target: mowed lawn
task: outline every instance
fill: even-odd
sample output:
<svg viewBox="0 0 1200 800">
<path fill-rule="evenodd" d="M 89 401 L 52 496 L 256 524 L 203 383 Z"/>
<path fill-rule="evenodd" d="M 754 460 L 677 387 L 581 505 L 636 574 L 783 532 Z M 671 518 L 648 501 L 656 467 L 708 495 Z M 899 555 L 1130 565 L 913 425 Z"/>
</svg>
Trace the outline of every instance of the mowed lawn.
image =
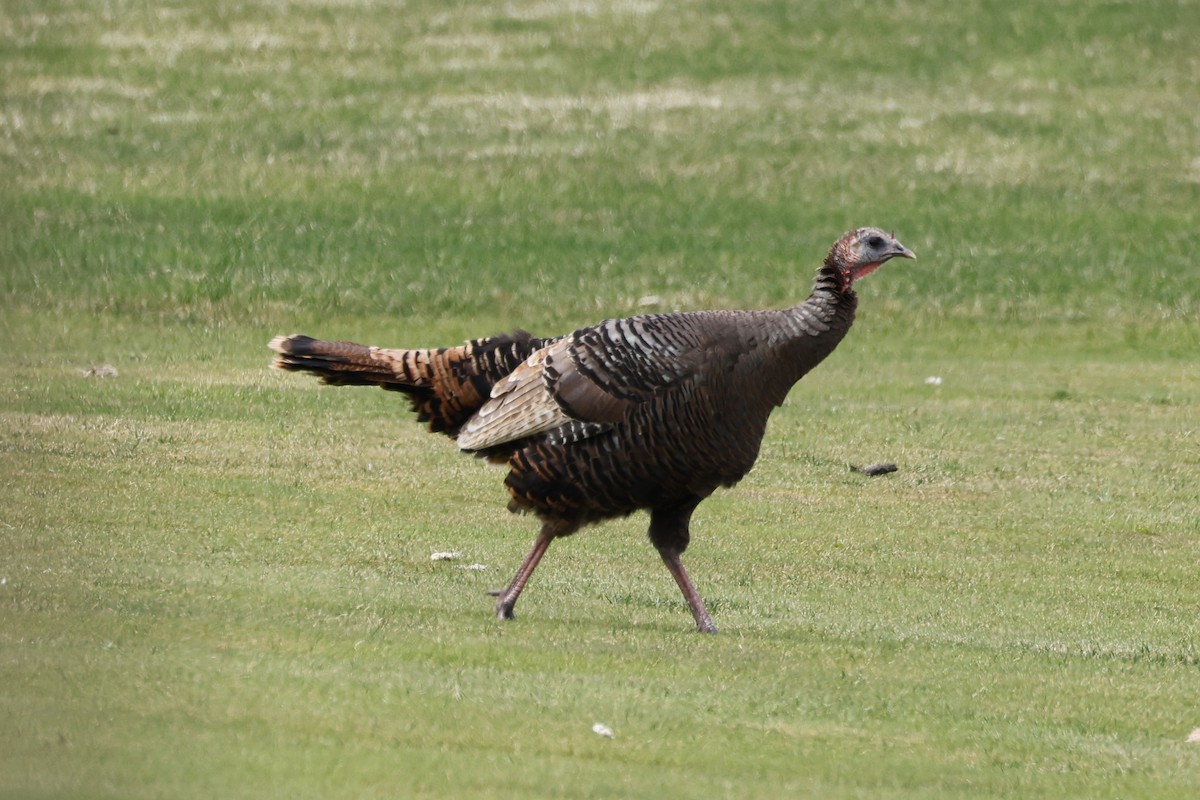
<svg viewBox="0 0 1200 800">
<path fill-rule="evenodd" d="M 1200 16 L 1189 2 L 532 2 L 16 2 L 0 8 L 0 796 L 5 798 L 1192 797 L 1199 789 L 1200 662 L 1200 80 Z M 494 620 L 489 590 L 507 582 L 532 540 L 537 523 L 506 513 L 502 474 L 424 432 L 393 393 L 331 388 L 269 369 L 268 338 L 293 331 L 384 345 L 438 346 L 521 326 L 546 336 L 615 315 L 681 309 L 783 306 L 803 300 L 826 248 L 848 227 L 893 227 L 920 260 L 890 264 L 862 282 L 857 327 L 774 416 L 757 468 L 739 485 L 700 506 L 686 562 L 722 633 L 701 637 L 635 514 L 553 545 L 509 624 Z M 899 471 L 872 479 L 847 468 L 884 460 Z"/>
</svg>

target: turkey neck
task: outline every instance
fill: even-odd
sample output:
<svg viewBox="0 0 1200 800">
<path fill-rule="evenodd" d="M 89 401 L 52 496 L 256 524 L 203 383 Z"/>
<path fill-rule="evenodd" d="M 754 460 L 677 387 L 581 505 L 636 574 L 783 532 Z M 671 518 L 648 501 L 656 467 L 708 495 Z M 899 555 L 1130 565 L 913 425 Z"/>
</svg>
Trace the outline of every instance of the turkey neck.
<svg viewBox="0 0 1200 800">
<path fill-rule="evenodd" d="M 833 351 L 851 327 L 854 319 L 857 300 L 846 272 L 837 266 L 826 264 L 817 274 L 810 296 L 800 304 L 784 310 L 764 312 L 761 321 L 767 329 L 768 354 L 773 367 L 765 373 L 773 376 L 770 398 L 776 405 L 780 404 L 792 386 Z"/>
</svg>

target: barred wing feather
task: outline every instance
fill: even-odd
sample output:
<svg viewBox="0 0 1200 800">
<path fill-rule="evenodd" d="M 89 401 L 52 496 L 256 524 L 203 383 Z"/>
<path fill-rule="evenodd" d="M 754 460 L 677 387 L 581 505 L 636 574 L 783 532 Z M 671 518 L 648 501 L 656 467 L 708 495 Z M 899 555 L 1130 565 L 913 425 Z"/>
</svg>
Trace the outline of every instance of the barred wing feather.
<svg viewBox="0 0 1200 800">
<path fill-rule="evenodd" d="M 597 434 L 625 418 L 631 407 L 700 374 L 717 353 L 728 354 L 728 340 L 735 328 L 718 324 L 721 314 L 700 313 L 692 314 L 652 315 L 610 320 L 578 331 L 538 351 L 492 388 L 491 399 L 468 421 L 457 441 L 463 450 L 480 450 L 557 431 L 555 438 L 567 441 Z"/>
</svg>

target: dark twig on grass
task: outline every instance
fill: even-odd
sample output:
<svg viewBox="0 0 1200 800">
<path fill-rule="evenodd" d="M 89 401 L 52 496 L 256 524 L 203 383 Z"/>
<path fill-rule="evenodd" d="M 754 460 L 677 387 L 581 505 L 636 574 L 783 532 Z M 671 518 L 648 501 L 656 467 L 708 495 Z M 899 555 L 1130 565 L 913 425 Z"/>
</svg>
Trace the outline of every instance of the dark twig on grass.
<svg viewBox="0 0 1200 800">
<path fill-rule="evenodd" d="M 855 465 L 849 465 L 850 471 L 862 473 L 871 477 L 889 474 L 898 470 L 897 464 L 892 463 L 878 463 L 862 467 Z"/>
</svg>

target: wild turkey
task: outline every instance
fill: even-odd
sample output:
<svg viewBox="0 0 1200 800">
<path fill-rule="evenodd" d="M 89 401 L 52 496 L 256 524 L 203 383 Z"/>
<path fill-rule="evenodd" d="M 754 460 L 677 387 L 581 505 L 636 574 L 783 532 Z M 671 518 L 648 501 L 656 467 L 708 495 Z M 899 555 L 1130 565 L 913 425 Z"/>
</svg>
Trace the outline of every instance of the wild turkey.
<svg viewBox="0 0 1200 800">
<path fill-rule="evenodd" d="M 518 597 L 551 542 L 592 523 L 646 509 L 650 514 L 649 537 L 683 593 L 700 632 L 717 632 L 679 557 L 689 545 L 689 520 L 697 505 L 719 487 L 736 484 L 754 465 L 770 412 L 782 403 L 792 385 L 831 353 L 852 326 L 857 300 L 852 284 L 894 257 L 915 258 L 914 253 L 881 229 L 863 228 L 848 232 L 830 248 L 807 300 L 786 310 L 669 313 L 611 319 L 561 337 L 542 339 L 521 331 L 440 349 L 388 349 L 294 335 L 271 340 L 275 368 L 311 372 L 332 385 L 376 385 L 405 393 L 421 421 L 456 440 L 459 447 L 510 467 L 505 483 L 511 495 L 510 510 L 535 512 L 543 524 L 530 552 L 496 603 L 497 616 L 511 620 Z"/>
</svg>

